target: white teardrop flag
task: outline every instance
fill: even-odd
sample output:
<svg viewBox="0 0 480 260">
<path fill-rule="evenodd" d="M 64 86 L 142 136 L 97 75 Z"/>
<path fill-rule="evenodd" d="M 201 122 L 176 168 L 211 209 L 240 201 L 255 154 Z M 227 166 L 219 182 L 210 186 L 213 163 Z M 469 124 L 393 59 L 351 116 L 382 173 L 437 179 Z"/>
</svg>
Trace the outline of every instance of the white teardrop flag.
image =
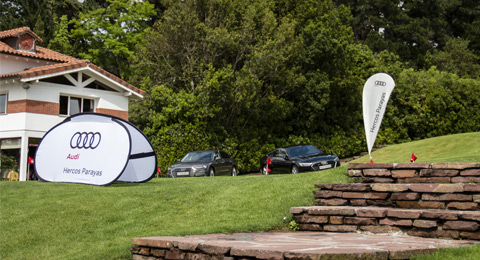
<svg viewBox="0 0 480 260">
<path fill-rule="evenodd" d="M 373 146 L 379 130 L 390 95 L 396 85 L 393 79 L 390 75 L 383 73 L 377 73 L 369 78 L 366 82 L 363 89 L 363 100 L 362 98 L 364 123 L 366 138 L 370 159 L 372 159 L 371 152 Z"/>
</svg>

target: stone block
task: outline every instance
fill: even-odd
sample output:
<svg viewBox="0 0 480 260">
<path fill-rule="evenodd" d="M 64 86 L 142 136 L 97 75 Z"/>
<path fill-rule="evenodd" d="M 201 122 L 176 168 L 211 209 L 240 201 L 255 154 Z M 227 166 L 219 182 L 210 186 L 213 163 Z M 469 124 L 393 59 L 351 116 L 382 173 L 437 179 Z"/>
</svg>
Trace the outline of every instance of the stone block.
<svg viewBox="0 0 480 260">
<path fill-rule="evenodd" d="M 150 248 L 144 247 L 139 247 L 137 253 L 138 254 L 142 255 L 146 255 L 146 256 L 150 255 Z"/>
<path fill-rule="evenodd" d="M 417 176 L 416 174 L 416 170 L 410 169 L 412 170 L 392 170 L 392 177 L 395 178 L 412 178 Z"/>
<path fill-rule="evenodd" d="M 370 192 L 343 192 L 343 198 L 346 199 L 382 199 L 382 200 L 387 198 L 389 194 L 388 193 Z"/>
<path fill-rule="evenodd" d="M 457 220 L 459 215 L 460 214 L 456 211 L 422 211 L 421 216 L 423 217 L 421 218 L 433 219 L 452 220 Z"/>
<path fill-rule="evenodd" d="M 408 178 L 398 179 L 398 183 L 450 183 L 451 179 L 451 177 L 415 177 L 413 178 Z"/>
<path fill-rule="evenodd" d="M 376 218 L 370 218 L 352 217 L 345 217 L 344 222 L 344 224 L 349 225 L 376 225 Z"/>
<path fill-rule="evenodd" d="M 447 209 L 468 210 L 478 210 L 478 204 L 474 202 L 451 202 L 447 204 Z"/>
<path fill-rule="evenodd" d="M 420 177 L 451 177 L 459 175 L 459 170 L 445 169 L 423 169 L 421 170 L 420 171 Z"/>
<path fill-rule="evenodd" d="M 369 184 L 360 183 L 356 183 L 342 184 L 336 183 L 338 184 L 333 184 L 332 188 L 333 190 L 342 191 L 370 191 L 371 189 Z"/>
<path fill-rule="evenodd" d="M 380 225 L 397 226 L 401 226 L 408 227 L 413 225 L 413 224 L 412 220 L 408 219 L 398 219 L 384 218 L 386 219 L 381 219 L 379 222 Z"/>
<path fill-rule="evenodd" d="M 364 169 L 363 171 L 363 175 L 369 177 L 384 177 L 391 176 L 391 174 L 390 170 L 386 169 Z"/>
<path fill-rule="evenodd" d="M 329 223 L 335 225 L 340 225 L 344 224 L 344 217 L 342 216 L 330 216 L 329 219 Z"/>
<path fill-rule="evenodd" d="M 421 198 L 422 200 L 441 201 L 472 201 L 473 199 L 472 195 L 458 194 L 423 194 Z"/>
<path fill-rule="evenodd" d="M 420 195 L 419 193 L 409 192 L 403 192 L 401 193 L 392 193 L 390 199 L 390 200 L 394 201 L 401 200 L 418 200 L 420 199 Z"/>
<path fill-rule="evenodd" d="M 241 257 L 252 259 L 262 259 L 279 260 L 283 259 L 283 254 L 281 251 L 267 250 L 261 249 L 243 248 L 233 247 L 230 254 L 236 258 L 243 258 Z"/>
<path fill-rule="evenodd" d="M 378 177 L 366 177 L 362 179 L 363 184 L 364 183 L 393 183 L 396 181 L 392 178 Z"/>
<path fill-rule="evenodd" d="M 356 210 L 356 213 L 357 217 L 370 217 L 381 218 L 385 217 L 387 213 L 387 209 L 383 208 L 360 208 Z"/>
<path fill-rule="evenodd" d="M 478 202 L 476 203 L 480 202 L 480 195 L 473 195 L 473 202 Z"/>
<path fill-rule="evenodd" d="M 165 259 L 170 260 L 183 260 L 185 256 L 185 253 L 175 248 L 169 249 L 171 250 L 166 251 L 165 255 Z"/>
<path fill-rule="evenodd" d="M 197 247 L 200 252 L 210 255 L 225 255 L 230 251 L 230 247 L 223 246 L 219 246 L 207 244 L 199 244 L 198 247 Z"/>
<path fill-rule="evenodd" d="M 367 201 L 364 199 L 351 199 L 350 202 L 351 205 L 354 206 L 367 206 Z"/>
<path fill-rule="evenodd" d="M 421 215 L 421 211 L 419 210 L 413 210 L 395 209 L 388 209 L 387 211 L 387 215 L 388 217 L 392 217 L 404 219 L 416 219 L 420 217 Z"/>
<path fill-rule="evenodd" d="M 452 183 L 480 183 L 480 177 L 464 176 L 462 177 L 452 177 L 451 180 Z"/>
<path fill-rule="evenodd" d="M 308 209 L 308 214 L 315 215 L 333 215 L 350 216 L 355 215 L 355 208 L 351 207 L 340 207 L 331 206 L 327 207 L 312 207 L 309 211 Z"/>
<path fill-rule="evenodd" d="M 431 230 L 420 229 L 418 228 L 415 228 L 408 230 L 406 233 L 411 236 L 422 237 L 427 237 L 432 238 L 437 237 L 437 234 Z"/>
<path fill-rule="evenodd" d="M 418 220 L 414 220 L 413 225 L 414 227 L 430 229 L 431 228 L 436 228 L 437 226 L 437 221 L 429 220 L 422 220 L 416 219 Z"/>
<path fill-rule="evenodd" d="M 464 191 L 467 192 L 480 192 L 480 184 L 477 184 L 467 183 L 465 184 L 464 185 Z"/>
<path fill-rule="evenodd" d="M 459 215 L 460 218 L 462 219 L 478 221 L 480 222 L 480 212 L 476 211 L 474 212 L 461 212 Z"/>
<path fill-rule="evenodd" d="M 354 232 L 357 230 L 357 226 L 353 225 L 326 225 L 322 228 L 324 228 L 324 231 L 335 232 Z"/>
<path fill-rule="evenodd" d="M 366 201 L 368 206 L 383 207 L 393 207 L 394 205 L 392 201 L 388 200 L 368 200 Z"/>
<path fill-rule="evenodd" d="M 181 250 L 186 251 L 190 251 L 194 252 L 196 249 L 198 245 L 198 243 L 181 242 L 178 243 L 178 248 Z"/>
<path fill-rule="evenodd" d="M 451 230 L 470 231 L 477 231 L 480 226 L 477 222 L 469 221 L 446 221 L 443 225 L 443 230 Z"/>
<path fill-rule="evenodd" d="M 162 249 L 151 248 L 150 252 L 152 256 L 159 257 L 159 258 L 163 258 L 165 256 L 166 250 Z"/>
<path fill-rule="evenodd" d="M 315 204 L 321 206 L 340 206 L 347 205 L 348 203 L 348 201 L 344 199 L 317 199 L 319 200 L 315 200 Z"/>
<path fill-rule="evenodd" d="M 437 193 L 461 193 L 465 190 L 463 190 L 463 186 L 461 183 L 451 184 L 435 183 L 437 184 L 428 184 L 424 183 L 420 184 L 415 183 L 410 185 L 409 189 L 414 192 L 418 192 Z"/>
<path fill-rule="evenodd" d="M 409 184 L 387 184 L 384 183 L 380 184 L 371 184 L 371 188 L 373 191 L 382 192 L 400 192 L 407 191 L 409 188 Z"/>
<path fill-rule="evenodd" d="M 401 208 L 423 209 L 445 209 L 445 203 L 443 202 L 429 201 L 396 201 L 396 205 Z"/>
<path fill-rule="evenodd" d="M 348 175 L 351 177 L 362 177 L 362 170 L 358 169 L 349 169 L 348 171 Z"/>
<path fill-rule="evenodd" d="M 378 233 L 386 233 L 401 232 L 401 229 L 397 227 L 393 226 L 360 226 L 359 230 L 360 229 L 362 231 L 369 232 L 377 234 Z"/>
<path fill-rule="evenodd" d="M 328 216 L 303 216 L 301 223 L 319 224 L 323 224 L 328 223 Z"/>
<path fill-rule="evenodd" d="M 185 260 L 211 260 L 211 257 L 209 255 L 198 253 L 186 253 L 185 258 Z"/>
<path fill-rule="evenodd" d="M 460 232 L 460 237 L 466 239 L 476 240 L 480 240 L 480 232 Z"/>
<path fill-rule="evenodd" d="M 314 197 L 317 198 L 332 198 L 336 197 L 337 198 L 341 198 L 343 193 L 342 191 L 323 190 L 318 190 L 320 191 L 314 191 Z"/>
<path fill-rule="evenodd" d="M 393 169 L 393 164 L 389 163 L 349 163 L 348 165 L 348 169 Z"/>
<path fill-rule="evenodd" d="M 319 224 L 298 224 L 298 227 L 300 231 L 323 231 L 323 226 Z"/>
<path fill-rule="evenodd" d="M 480 169 L 468 169 L 464 170 L 460 172 L 460 176 L 480 176 Z"/>
<path fill-rule="evenodd" d="M 446 163 L 432 163 L 432 168 L 435 169 L 459 169 L 476 168 L 480 168 L 480 163 L 474 163 L 456 162 L 450 162 Z"/>
<path fill-rule="evenodd" d="M 436 237 L 442 238 L 457 239 L 460 237 L 460 232 L 455 230 L 443 230 L 440 226 L 435 232 Z"/>
<path fill-rule="evenodd" d="M 431 168 L 431 163 L 399 163 L 395 165 L 394 169 L 422 169 Z"/>
</svg>

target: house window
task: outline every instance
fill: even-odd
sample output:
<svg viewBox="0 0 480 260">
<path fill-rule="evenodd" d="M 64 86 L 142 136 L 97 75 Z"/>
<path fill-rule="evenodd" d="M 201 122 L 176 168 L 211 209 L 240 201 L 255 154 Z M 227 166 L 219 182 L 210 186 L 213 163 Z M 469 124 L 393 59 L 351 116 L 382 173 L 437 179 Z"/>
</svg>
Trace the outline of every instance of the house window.
<svg viewBox="0 0 480 260">
<path fill-rule="evenodd" d="M 77 97 L 64 96 L 60 96 L 60 115 L 72 115 L 83 112 L 94 112 L 95 108 L 94 107 L 94 100 L 92 99 Z"/>
<path fill-rule="evenodd" d="M 7 112 L 7 94 L 0 94 L 0 114 L 6 114 Z"/>
</svg>

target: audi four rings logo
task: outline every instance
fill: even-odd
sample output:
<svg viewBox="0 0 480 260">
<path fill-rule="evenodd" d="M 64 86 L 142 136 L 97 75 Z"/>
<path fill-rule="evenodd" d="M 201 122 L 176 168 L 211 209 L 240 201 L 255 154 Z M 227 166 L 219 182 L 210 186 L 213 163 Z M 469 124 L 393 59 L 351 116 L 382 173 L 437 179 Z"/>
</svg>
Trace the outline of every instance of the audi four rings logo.
<svg viewBox="0 0 480 260">
<path fill-rule="evenodd" d="M 74 149 L 76 148 L 81 149 L 93 149 L 97 148 L 101 140 L 101 134 L 98 132 L 92 133 L 94 132 L 76 132 L 72 137 L 70 143 L 71 148 Z"/>
<path fill-rule="evenodd" d="M 379 80 L 375 81 L 375 85 L 378 86 L 386 86 L 386 82 L 382 81 L 377 81 Z"/>
</svg>

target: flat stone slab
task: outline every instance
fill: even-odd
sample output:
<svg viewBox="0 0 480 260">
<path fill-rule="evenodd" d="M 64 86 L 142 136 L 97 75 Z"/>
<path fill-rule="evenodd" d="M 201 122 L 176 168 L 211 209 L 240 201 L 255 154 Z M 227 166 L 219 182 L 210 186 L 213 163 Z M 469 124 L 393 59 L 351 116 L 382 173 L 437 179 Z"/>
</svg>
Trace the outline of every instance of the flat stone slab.
<svg viewBox="0 0 480 260">
<path fill-rule="evenodd" d="M 206 259 L 210 256 L 220 256 L 229 259 L 239 259 L 247 257 L 258 259 L 322 259 L 328 255 L 330 259 L 408 259 L 413 256 L 432 253 L 439 248 L 447 248 L 474 245 L 475 241 L 437 239 L 415 237 L 392 234 L 376 234 L 315 232 L 269 232 L 267 233 L 243 233 L 195 235 L 179 237 L 148 237 L 134 238 L 132 244 L 138 246 L 132 248 L 133 259 L 149 259 L 154 252 L 159 259 Z"/>
</svg>

